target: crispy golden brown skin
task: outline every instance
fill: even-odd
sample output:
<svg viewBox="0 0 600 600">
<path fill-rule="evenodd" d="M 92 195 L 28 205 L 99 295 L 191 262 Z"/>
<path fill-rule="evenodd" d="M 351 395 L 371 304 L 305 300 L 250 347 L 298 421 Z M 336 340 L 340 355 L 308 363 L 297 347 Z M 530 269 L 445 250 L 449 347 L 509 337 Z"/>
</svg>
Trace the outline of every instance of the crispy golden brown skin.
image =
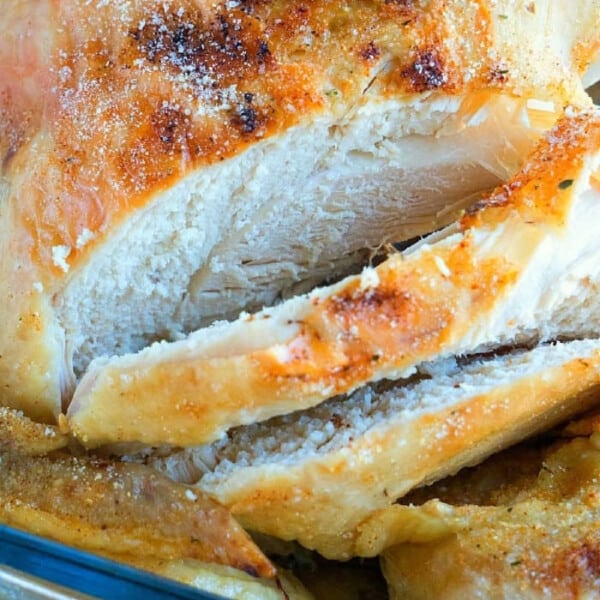
<svg viewBox="0 0 600 600">
<path fill-rule="evenodd" d="M 16 412 L 2 409 L 0 413 L 0 522 L 91 551 L 109 555 L 126 554 L 157 561 L 189 558 L 232 566 L 252 574 L 272 578 L 275 569 L 226 510 L 197 490 L 172 482 L 152 469 L 143 466 L 81 456 L 77 457 L 58 449 L 68 444 L 68 438 L 55 429 L 34 423 Z"/>
<path fill-rule="evenodd" d="M 27 456 L 43 455 L 56 450 L 64 448 L 69 444 L 69 436 L 61 432 L 58 427 L 51 426 L 34 422 L 19 412 L 5 407 L 0 407 L 0 452 L 15 452 Z"/>
<path fill-rule="evenodd" d="M 228 512 L 196 490 L 173 483 L 149 468 L 97 459 L 78 458 L 63 454 L 47 457 L 30 457 L 6 453 L 0 455 L 0 521 L 86 550 L 103 553 L 129 553 L 158 559 L 189 558 L 230 565 L 255 575 L 273 576 L 274 569 Z"/>
<path fill-rule="evenodd" d="M 385 551 L 382 558 L 382 566 L 389 584 L 392 598 L 428 599 L 433 598 L 478 598 L 501 599 L 540 598 L 596 598 L 600 586 L 600 435 L 597 431 L 588 438 L 581 437 L 540 447 L 522 447 L 494 457 L 479 467 L 413 494 L 405 500 L 416 505 L 397 506 L 371 523 L 370 535 L 374 538 L 378 529 L 386 543 L 390 543 L 389 528 L 396 528 L 397 540 L 403 535 L 412 542 L 398 544 Z M 420 523 L 407 536 L 412 523 Z M 590 431 L 589 421 L 581 427 Z"/>
</svg>

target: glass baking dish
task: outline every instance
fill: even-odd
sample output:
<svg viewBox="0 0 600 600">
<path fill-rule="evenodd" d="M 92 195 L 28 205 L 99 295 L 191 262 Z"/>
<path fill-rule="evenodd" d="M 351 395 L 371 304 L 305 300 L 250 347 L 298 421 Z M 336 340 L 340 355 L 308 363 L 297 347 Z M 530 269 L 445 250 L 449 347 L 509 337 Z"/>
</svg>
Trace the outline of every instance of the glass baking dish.
<svg viewBox="0 0 600 600">
<path fill-rule="evenodd" d="M 0 524 L 0 597 L 4 600 L 88 600 L 93 599 L 128 600 L 136 598 L 147 600 L 220 600 L 219 597 L 116 562 L 5 526 Z"/>
</svg>

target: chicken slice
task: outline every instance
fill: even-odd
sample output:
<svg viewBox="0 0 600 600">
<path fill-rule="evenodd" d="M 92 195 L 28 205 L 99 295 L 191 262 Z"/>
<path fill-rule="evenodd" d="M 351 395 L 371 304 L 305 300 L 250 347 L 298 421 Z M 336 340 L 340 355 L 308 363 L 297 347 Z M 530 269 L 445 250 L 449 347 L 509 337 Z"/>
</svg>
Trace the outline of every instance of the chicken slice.
<svg viewBox="0 0 600 600">
<path fill-rule="evenodd" d="M 600 219 L 600 111 L 568 112 L 528 160 L 522 171 L 476 206 L 457 223 L 401 253 L 395 254 L 378 267 L 258 313 L 198 331 L 180 342 L 156 344 L 136 354 L 94 361 L 80 382 L 67 414 L 74 435 L 87 446 L 126 441 L 189 446 L 217 439 L 230 428 L 315 405 L 338 394 L 349 393 L 370 381 L 407 378 L 425 361 L 488 351 L 502 346 L 561 338 L 581 338 L 600 334 L 600 245 L 595 225 Z"/>
<path fill-rule="evenodd" d="M 227 511 L 198 490 L 174 483 L 152 469 L 139 465 L 122 463 L 101 459 L 78 457 L 59 452 L 47 457 L 31 457 L 12 452 L 2 452 L 0 456 L 0 522 L 89 551 L 105 554 L 132 554 L 141 559 L 195 559 L 229 565 L 255 575 L 272 577 L 275 572 L 271 564 Z"/>
<path fill-rule="evenodd" d="M 591 339 L 473 358 L 466 365 L 444 360 L 430 365 L 410 382 L 385 382 L 369 385 L 348 396 L 340 397 L 304 411 L 300 411 L 262 423 L 237 428 L 212 444 L 150 457 L 151 464 L 177 481 L 193 484 L 228 507 L 246 528 L 288 540 L 294 539 L 329 558 L 344 559 L 357 555 L 373 555 L 359 542 L 362 523 L 412 489 L 454 473 L 464 466 L 478 463 L 491 454 L 595 404 L 600 400 L 600 339 Z"/>
</svg>

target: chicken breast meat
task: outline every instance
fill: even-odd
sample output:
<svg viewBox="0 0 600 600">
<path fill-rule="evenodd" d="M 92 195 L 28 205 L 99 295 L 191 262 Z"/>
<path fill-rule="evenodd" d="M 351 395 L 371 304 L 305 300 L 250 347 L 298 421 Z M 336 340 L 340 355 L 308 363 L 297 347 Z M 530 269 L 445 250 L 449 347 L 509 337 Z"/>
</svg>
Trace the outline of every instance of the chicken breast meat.
<svg viewBox="0 0 600 600">
<path fill-rule="evenodd" d="M 361 528 L 373 512 L 389 505 L 412 489 L 452 473 L 598 402 L 600 310 L 597 302 L 600 256 L 596 226 L 599 217 L 600 111 L 578 112 L 570 111 L 539 146 L 520 173 L 478 204 L 458 223 L 357 276 L 233 323 L 217 326 L 187 341 L 156 346 L 139 354 L 96 364 L 85 376 L 68 413 L 73 431 L 89 444 L 134 440 L 189 444 L 213 416 L 258 419 L 272 411 L 290 414 L 230 430 L 215 442 L 148 460 L 174 478 L 197 486 L 226 505 L 247 528 L 287 539 L 295 539 L 329 557 L 344 558 L 369 552 L 360 542 Z"/>
<path fill-rule="evenodd" d="M 79 377 L 95 357 L 138 351 L 156 339 L 174 340 L 209 321 L 270 303 L 287 293 L 352 269 L 365 260 L 364 250 L 425 233 L 447 222 L 478 193 L 514 173 L 541 132 L 550 126 L 564 104 L 587 105 L 580 77 L 592 78 L 599 51 L 600 12 L 596 0 L 568 2 L 499 0 L 404 2 L 346 0 L 342 2 L 206 2 L 199 0 L 130 0 L 123 2 L 69 2 L 8 0 L 2 4 L 0 55 L 0 267 L 1 289 L 0 371 L 3 403 L 50 422 L 68 404 Z"/>
<path fill-rule="evenodd" d="M 152 346 L 140 353 L 94 362 L 80 383 L 67 415 L 73 432 L 86 446 L 135 441 L 151 444 L 193 445 L 217 439 L 228 429 L 319 404 L 336 395 L 349 393 L 372 381 L 409 378 L 423 362 L 490 351 L 509 345 L 533 344 L 540 340 L 594 337 L 600 333 L 600 306 L 596 301 L 600 279 L 600 247 L 594 225 L 600 217 L 600 109 L 581 112 L 570 111 L 540 144 L 521 171 L 504 185 L 498 188 L 455 224 L 358 275 L 233 322 L 198 331 L 183 341 Z"/>
<path fill-rule="evenodd" d="M 275 569 L 228 514 L 227 507 L 246 527 L 300 542 L 336 559 L 370 552 L 364 533 L 371 518 L 413 488 L 443 477 L 592 404 L 600 381 L 599 249 L 593 224 L 600 218 L 600 113 L 592 109 L 582 86 L 596 77 L 600 46 L 600 6 L 593 0 L 574 3 L 508 1 L 330 2 L 147 0 L 99 3 L 7 0 L 0 20 L 5 34 L 0 42 L 0 295 L 0 385 L 0 520 L 104 554 L 133 557 L 188 578 L 189 559 L 218 562 L 271 578 Z M 329 279 L 357 271 L 376 247 L 436 231 L 462 215 L 454 224 L 357 275 L 228 323 L 207 324 L 270 304 Z M 71 436 L 89 448 L 123 442 L 162 446 L 139 456 L 192 488 L 168 480 L 148 467 L 82 455 Z"/>
</svg>

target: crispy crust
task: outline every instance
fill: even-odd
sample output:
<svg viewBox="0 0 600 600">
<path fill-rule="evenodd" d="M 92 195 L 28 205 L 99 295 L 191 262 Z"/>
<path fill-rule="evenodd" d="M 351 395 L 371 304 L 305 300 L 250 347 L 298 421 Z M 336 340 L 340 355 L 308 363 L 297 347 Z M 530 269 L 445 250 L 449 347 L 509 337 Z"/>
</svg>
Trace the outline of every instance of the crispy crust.
<svg viewBox="0 0 600 600">
<path fill-rule="evenodd" d="M 545 9 L 556 17 L 556 8 L 540 6 L 532 13 L 528 2 L 401 2 L 251 1 L 209 4 L 189 0 L 92 3 L 44 1 L 32 3 L 11 0 L 3 5 L 2 23 L 5 34 L 0 48 L 0 194 L 2 201 L 2 263 L 4 327 L 0 335 L 0 373 L 4 384 L 3 403 L 23 407 L 38 418 L 50 419 L 58 413 L 60 397 L 68 389 L 65 340 L 52 308 L 61 290 L 111 234 L 133 214 L 192 170 L 227 159 L 264 139 L 323 115 L 341 115 L 362 103 L 394 98 L 418 99 L 435 92 L 476 96 L 481 91 L 498 90 L 506 94 L 586 104 L 578 77 L 598 53 L 598 11 L 593 2 L 570 6 L 563 25 L 572 34 L 571 53 L 547 47 Z M 538 40 L 527 54 L 520 49 L 524 29 Z M 27 327 L 34 315 L 38 326 Z"/>
<path fill-rule="evenodd" d="M 146 467 L 84 456 L 76 457 L 64 450 L 69 440 L 55 428 L 31 421 L 18 412 L 3 407 L 0 415 L 0 522 L 91 551 L 103 554 L 135 554 L 138 559 L 154 561 L 191 558 L 233 566 L 252 574 L 273 577 L 276 570 L 227 510 L 197 490 L 178 485 Z"/>
<path fill-rule="evenodd" d="M 92 366 L 77 389 L 68 414 L 73 433 L 88 446 L 125 441 L 193 445 L 216 439 L 229 428 L 314 405 L 334 395 L 347 393 L 369 381 L 406 375 L 416 364 L 442 355 L 468 353 L 493 340 L 486 339 L 487 323 L 498 317 L 544 242 L 560 245 L 578 196 L 589 188 L 590 167 L 600 149 L 600 112 L 590 111 L 565 117 L 538 148 L 522 171 L 480 204 L 441 240 L 430 246 L 426 244 L 403 255 L 395 254 L 375 269 L 257 314 L 234 323 L 198 332 L 190 339 L 168 345 L 157 345 L 139 353 Z M 498 336 L 512 328 L 507 322 Z"/>
<path fill-rule="evenodd" d="M 381 564 L 393 598 L 448 598 L 483 597 L 496 600 L 518 598 L 558 598 L 572 599 L 596 596 L 600 577 L 600 539 L 598 528 L 600 509 L 597 481 L 600 470 L 599 438 L 597 432 L 590 438 L 580 438 L 554 447 L 535 451 L 525 448 L 494 457 L 471 473 L 461 473 L 456 478 L 424 491 L 432 499 L 439 495 L 443 501 L 432 500 L 423 505 L 395 507 L 388 512 L 387 526 L 396 527 L 398 535 L 406 534 L 409 515 L 423 524 L 437 522 L 436 528 L 420 529 L 426 536 L 385 550 Z M 528 474 L 514 477 L 514 466 Z M 490 481 L 495 482 L 495 488 L 489 491 Z"/>
<path fill-rule="evenodd" d="M 26 457 L 10 453 L 1 455 L 2 478 L 0 484 L 0 519 L 2 523 L 90 551 L 104 553 L 136 553 L 141 558 L 190 558 L 234 566 L 252 574 L 273 577 L 276 570 L 225 509 L 206 497 L 174 484 L 151 469 L 96 459 L 77 458 L 65 454 L 48 457 Z"/>
</svg>

